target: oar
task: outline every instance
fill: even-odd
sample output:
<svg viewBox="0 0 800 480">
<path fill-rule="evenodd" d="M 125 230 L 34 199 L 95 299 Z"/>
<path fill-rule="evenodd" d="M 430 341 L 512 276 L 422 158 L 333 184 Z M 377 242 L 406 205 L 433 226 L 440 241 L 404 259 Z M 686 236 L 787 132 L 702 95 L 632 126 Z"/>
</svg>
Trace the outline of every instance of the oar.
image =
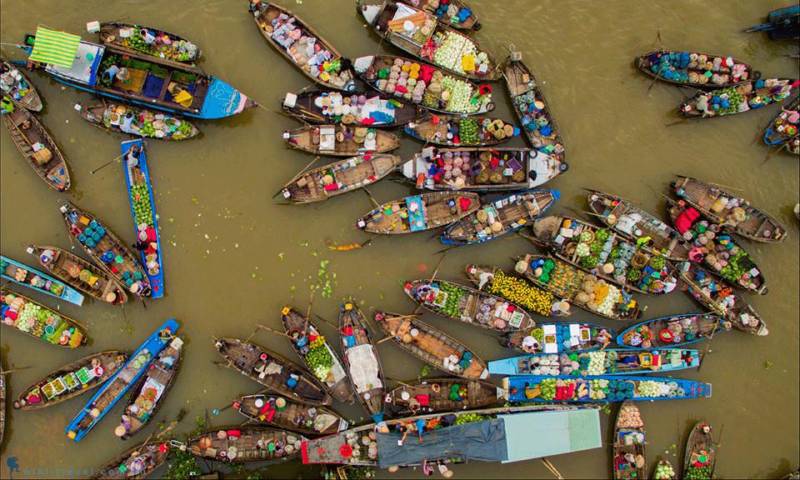
<svg viewBox="0 0 800 480">
<path fill-rule="evenodd" d="M 661 73 L 657 73 L 648 87 L 647 92 L 648 94 L 652 88 L 657 81 L 662 78 L 660 74 Z M 657 29 L 657 32 L 655 46 L 660 47 L 662 43 L 661 35 L 660 33 L 660 29 Z"/>
<path fill-rule="evenodd" d="M 287 186 L 297 180 L 301 176 L 313 165 L 321 158 L 317 155 L 312 161 L 307 164 L 304 168 L 283 186 L 274 194 L 273 194 L 272 198 L 274 198 L 280 194 Z"/>
<path fill-rule="evenodd" d="M 284 332 L 281 332 L 260 324 L 256 325 L 257 329 L 259 329 L 264 330 L 270 333 L 272 333 L 276 335 L 285 337 L 291 340 L 293 338 Z"/>
<path fill-rule="evenodd" d="M 709 336 L 705 351 L 702 356 L 700 360 L 697 371 L 699 372 L 703 365 L 706 357 L 711 351 L 711 344 L 713 340 L 714 336 L 716 332 L 719 327 L 720 318 L 722 318 L 719 314 L 715 320 L 714 327 L 712 330 L 711 335 Z"/>
<path fill-rule="evenodd" d="M 381 207 L 381 204 L 378 203 L 366 187 L 362 187 L 363 190 L 366 194 L 370 200 L 373 205 L 376 209 Z"/>
<path fill-rule="evenodd" d="M 765 158 L 761 164 L 762 166 L 768 162 L 774 154 L 779 152 L 782 150 L 786 149 L 787 145 L 788 144 L 782 144 L 779 148 L 775 149 L 770 149 L 766 155 Z"/>
<path fill-rule="evenodd" d="M 28 369 L 32 367 L 29 366 L 24 366 L 26 367 L 19 367 L 3 371 L 0 371 L 0 375 L 6 375 L 15 372 Z"/>
<path fill-rule="evenodd" d="M 388 336 L 375 342 L 375 345 L 379 345 L 384 343 L 395 338 L 394 336 L 390 335 Z"/>
<path fill-rule="evenodd" d="M 385 376 L 386 380 L 388 380 L 399 384 L 403 386 L 411 388 L 413 386 L 405 382 L 391 377 Z"/>
<path fill-rule="evenodd" d="M 546 458 L 541 458 L 540 460 L 543 465 L 559 480 L 563 480 L 564 478 L 563 476 L 552 463 Z"/>
<path fill-rule="evenodd" d="M 99 171 L 111 164 L 117 161 L 121 160 L 124 154 L 120 154 L 120 155 L 105 163 L 99 167 L 89 172 L 92 175 L 96 174 Z"/>
<path fill-rule="evenodd" d="M 663 125 L 666 127 L 670 127 L 685 123 L 690 119 L 688 118 L 682 118 L 682 119 Z"/>
<path fill-rule="evenodd" d="M 743 191 L 746 189 L 737 187 L 729 186 L 712 182 L 705 182 L 707 183 L 714 186 L 726 189 L 734 190 L 739 191 Z"/>
<path fill-rule="evenodd" d="M 337 325 L 321 316 L 315 313 L 314 316 L 318 319 L 331 326 L 334 328 L 338 329 L 338 325 Z"/>
</svg>

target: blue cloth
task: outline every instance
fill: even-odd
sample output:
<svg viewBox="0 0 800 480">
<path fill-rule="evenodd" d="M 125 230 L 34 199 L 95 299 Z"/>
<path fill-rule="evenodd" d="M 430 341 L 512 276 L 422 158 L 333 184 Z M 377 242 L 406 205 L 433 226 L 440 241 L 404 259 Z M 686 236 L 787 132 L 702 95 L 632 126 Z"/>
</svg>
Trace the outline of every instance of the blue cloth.
<svg viewBox="0 0 800 480">
<path fill-rule="evenodd" d="M 142 89 L 141 94 L 149 98 L 160 98 L 162 87 L 163 89 L 164 79 L 158 77 L 152 74 L 148 73 L 148 74 Z"/>
<path fill-rule="evenodd" d="M 297 378 L 293 375 L 287 379 L 286 384 L 290 389 L 294 389 L 297 386 L 298 382 Z"/>
<path fill-rule="evenodd" d="M 351 335 L 343 337 L 346 348 L 349 348 L 355 346 L 355 337 Z"/>
</svg>

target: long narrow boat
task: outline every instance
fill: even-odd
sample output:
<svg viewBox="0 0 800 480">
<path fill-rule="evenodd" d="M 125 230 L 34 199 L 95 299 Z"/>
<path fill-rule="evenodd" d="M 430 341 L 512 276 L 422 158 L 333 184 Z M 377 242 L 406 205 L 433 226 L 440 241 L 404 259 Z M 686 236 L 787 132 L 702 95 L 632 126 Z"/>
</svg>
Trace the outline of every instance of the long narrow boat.
<svg viewBox="0 0 800 480">
<path fill-rule="evenodd" d="M 731 228 L 736 234 L 757 242 L 777 242 L 785 240 L 788 234 L 786 228 L 776 219 L 763 211 L 751 206 L 750 202 L 745 199 L 727 192 L 715 185 L 690 177 L 678 176 L 676 181 L 671 184 L 676 195 L 697 210 L 714 223 Z"/>
<path fill-rule="evenodd" d="M 565 147 L 559 130 L 541 90 L 541 86 L 532 72 L 522 61 L 522 54 L 513 50 L 503 66 L 503 77 L 522 130 L 531 145 L 536 149 L 556 157 L 562 162 L 565 156 Z"/>
<path fill-rule="evenodd" d="M 244 396 L 234 402 L 233 407 L 242 415 L 257 424 L 295 431 L 306 436 L 316 436 L 334 434 L 347 428 L 349 423 L 334 411 L 328 408 L 317 406 L 311 406 L 299 403 L 282 396 L 259 394 Z"/>
<path fill-rule="evenodd" d="M 687 314 L 671 315 L 643 321 L 622 330 L 615 340 L 617 344 L 624 347 L 643 348 L 675 348 L 693 344 L 704 340 L 714 335 L 730 330 L 732 326 L 729 322 L 714 313 Z"/>
<path fill-rule="evenodd" d="M 22 295 L 2 287 L 0 291 L 0 310 L 2 314 L 0 320 L 3 325 L 11 327 L 50 344 L 72 349 L 85 345 L 88 341 L 88 336 L 85 328 L 72 319 Z"/>
<path fill-rule="evenodd" d="M 527 254 L 518 260 L 515 268 L 516 272 L 533 284 L 548 291 L 553 295 L 596 315 L 615 320 L 633 320 L 639 317 L 643 310 L 638 301 L 626 290 L 618 287 L 601 278 L 586 272 L 561 259 L 547 256 Z"/>
<path fill-rule="evenodd" d="M 88 434 L 147 371 L 153 360 L 169 343 L 179 328 L 178 322 L 170 318 L 146 339 L 129 358 L 122 368 L 101 387 L 71 421 L 65 429 L 68 439 L 78 442 Z"/>
<path fill-rule="evenodd" d="M 499 78 L 499 68 L 489 53 L 473 39 L 439 21 L 435 15 L 413 7 L 406 3 L 389 0 L 358 0 L 355 7 L 377 34 L 389 43 L 422 60 L 445 70 L 453 74 L 465 77 L 475 81 L 492 81 Z"/>
<path fill-rule="evenodd" d="M 145 443 L 139 444 L 116 457 L 100 468 L 96 472 L 91 478 L 98 480 L 118 480 L 143 479 L 147 478 L 158 468 L 166 462 L 170 454 L 171 447 L 169 442 L 164 442 L 148 439 Z"/>
<path fill-rule="evenodd" d="M 770 123 L 765 129 L 763 136 L 764 143 L 769 146 L 783 146 L 789 153 L 800 156 L 800 96 L 798 96 L 786 106 L 782 107 L 782 111 L 774 117 Z"/>
<path fill-rule="evenodd" d="M 531 315 L 520 306 L 494 295 L 457 283 L 438 279 L 436 280 L 419 280 L 409 281 L 404 284 L 404 291 L 411 299 L 426 309 L 441 316 L 502 334 L 506 334 L 520 330 L 527 330 L 533 328 L 536 324 Z"/>
<path fill-rule="evenodd" d="M 402 173 L 408 179 L 416 182 L 417 188 L 432 190 L 452 190 L 489 192 L 528 189 L 543 185 L 567 170 L 568 166 L 556 157 L 534 149 L 506 147 L 498 148 L 442 148 L 426 147 L 403 165 Z"/>
<path fill-rule="evenodd" d="M 136 105 L 201 119 L 218 119 L 238 114 L 248 108 L 256 106 L 256 102 L 240 92 L 224 81 L 193 66 L 182 64 L 120 48 L 114 45 L 101 45 L 83 41 L 77 36 L 57 32 L 58 39 L 53 38 L 52 31 L 39 27 L 36 35 L 44 35 L 43 49 L 49 48 L 47 43 L 55 41 L 56 48 L 75 53 L 70 67 L 46 63 L 45 72 L 58 82 L 86 92 L 92 93 L 118 101 L 130 102 Z M 27 36 L 26 42 L 33 54 L 31 60 L 36 62 L 36 36 Z"/>
<path fill-rule="evenodd" d="M 398 136 L 393 133 L 384 130 L 360 126 L 339 125 L 310 125 L 283 132 L 283 138 L 286 144 L 290 148 L 318 155 L 337 156 L 349 157 L 370 152 L 379 153 L 387 153 L 398 148 L 400 144 Z"/>
<path fill-rule="evenodd" d="M 664 458 L 660 458 L 657 463 L 654 469 L 653 473 L 651 477 L 654 480 L 678 480 L 677 474 L 672 464 L 669 460 Z"/>
<path fill-rule="evenodd" d="M 688 259 L 690 247 L 682 236 L 680 232 L 659 218 L 636 206 L 621 197 L 591 189 L 586 189 L 588 193 L 588 207 L 604 224 L 631 241 L 642 241 L 643 247 L 656 253 L 660 253 L 670 260 L 679 261 Z"/>
<path fill-rule="evenodd" d="M 0 277 L 4 279 L 33 290 L 79 306 L 83 303 L 84 297 L 79 291 L 54 277 L 48 274 L 5 256 L 0 256 Z"/>
<path fill-rule="evenodd" d="M 333 162 L 305 172 L 293 179 L 282 188 L 281 194 L 284 199 L 292 203 L 304 204 L 322 201 L 373 184 L 393 172 L 403 162 L 398 155 L 365 153 L 354 157 Z"/>
<path fill-rule="evenodd" d="M 27 110 L 34 112 L 38 112 L 42 110 L 43 106 L 41 99 L 35 87 L 24 73 L 12 64 L 1 57 L 0 58 L 0 94 L 8 96 L 14 104 Z"/>
<path fill-rule="evenodd" d="M 446 245 L 460 246 L 474 244 L 479 244 L 497 239 L 520 230 L 547 211 L 560 197 L 559 191 L 554 189 L 537 189 L 518 192 L 490 202 L 484 202 L 479 210 L 448 226 L 439 237 L 440 242 Z"/>
<path fill-rule="evenodd" d="M 250 0 L 249 9 L 261 34 L 269 44 L 308 78 L 325 87 L 340 90 L 351 91 L 355 89 L 354 76 L 349 62 L 334 48 L 330 42 L 323 38 L 307 23 L 287 9 L 272 2 L 257 0 Z"/>
<path fill-rule="evenodd" d="M 193 64 L 201 57 L 201 51 L 197 45 L 177 35 L 158 29 L 133 24 L 118 22 L 102 22 L 98 33 L 101 42 L 106 45 L 112 45 L 120 49 L 133 53 L 139 53 L 174 62 Z"/>
<path fill-rule="evenodd" d="M 406 135 L 428 144 L 451 148 L 466 147 L 490 147 L 505 142 L 518 135 L 519 131 L 513 124 L 502 119 L 485 116 L 472 116 L 452 115 L 429 113 L 424 116 L 406 124 L 403 130 Z"/>
<path fill-rule="evenodd" d="M 30 245 L 25 250 L 37 258 L 40 265 L 51 274 L 71 286 L 98 300 L 114 305 L 124 304 L 128 298 L 125 291 L 105 270 L 86 260 L 68 251 L 49 245 L 44 246 Z"/>
<path fill-rule="evenodd" d="M 612 344 L 615 334 L 614 330 L 595 324 L 583 322 L 552 322 L 550 323 L 539 323 L 533 329 L 516 332 L 505 338 L 503 343 L 506 347 L 520 350 L 526 353 L 555 353 L 593 350 L 605 348 Z"/>
<path fill-rule="evenodd" d="M 128 358 L 128 353 L 110 350 L 89 355 L 63 366 L 56 370 L 51 372 L 35 383 L 23 389 L 14 404 L 14 409 L 27 410 L 35 410 L 52 406 L 88 392 L 101 385 L 118 371 Z"/>
<path fill-rule="evenodd" d="M 183 340 L 179 337 L 175 337 L 155 358 L 147 371 L 133 390 L 129 402 L 122 415 L 120 424 L 115 430 L 115 435 L 124 440 L 129 438 L 137 433 L 153 418 L 164 401 L 178 374 L 182 357 Z"/>
<path fill-rule="evenodd" d="M 645 453 L 646 438 L 645 427 L 639 409 L 632 400 L 625 400 L 617 413 L 614 431 L 612 466 L 612 478 L 616 480 L 637 480 L 645 478 L 647 468 Z"/>
<path fill-rule="evenodd" d="M 522 278 L 508 274 L 499 268 L 470 264 L 465 267 L 465 273 L 467 277 L 478 289 L 503 298 L 519 305 L 530 313 L 534 313 L 546 317 L 565 317 L 571 314 L 570 303 L 555 297 L 552 293 L 529 282 Z"/>
<path fill-rule="evenodd" d="M 692 118 L 713 118 L 743 113 L 781 102 L 792 94 L 792 90 L 797 86 L 795 80 L 789 79 L 770 78 L 772 79 L 749 81 L 733 87 L 718 89 L 707 92 L 699 92 L 694 96 L 682 103 L 678 108 L 678 112 L 685 117 Z"/>
<path fill-rule="evenodd" d="M 121 154 L 124 160 L 123 165 L 129 202 L 134 225 L 134 232 L 137 238 L 137 245 L 142 245 L 143 249 L 139 251 L 140 262 L 146 271 L 151 290 L 151 298 L 162 298 L 165 293 L 162 250 L 160 239 L 159 229 L 151 178 L 147 163 L 144 142 L 140 139 L 121 142 Z"/>
<path fill-rule="evenodd" d="M 450 27 L 462 30 L 479 30 L 481 26 L 476 17 L 472 9 L 465 4 L 462 0 L 407 0 L 402 3 L 408 3 L 414 5 L 418 8 L 434 15 L 438 18 L 440 22 L 446 22 Z"/>
<path fill-rule="evenodd" d="M 628 375 L 624 376 L 605 375 L 587 378 L 581 378 L 568 375 L 546 376 L 522 375 L 518 376 L 505 377 L 502 382 L 507 400 L 513 403 L 548 403 L 553 402 L 578 403 L 610 403 L 630 401 L 678 400 L 712 397 L 712 384 L 678 378 Z"/>
<path fill-rule="evenodd" d="M 92 214 L 68 202 L 59 207 L 70 236 L 74 237 L 93 261 L 104 269 L 121 285 L 140 297 L 146 297 L 151 295 L 152 289 L 148 278 L 140 263 L 126 245 L 117 236 Z"/>
<path fill-rule="evenodd" d="M 677 276 L 674 268 L 664 257 L 623 238 L 610 229 L 598 227 L 579 219 L 559 216 L 550 216 L 534 220 L 532 227 L 534 241 L 544 245 L 557 257 L 589 273 L 625 289 L 629 289 L 638 293 L 659 294 L 669 294 L 677 285 Z"/>
<path fill-rule="evenodd" d="M 281 319 L 286 335 L 290 338 L 293 349 L 303 361 L 308 369 L 322 384 L 331 396 L 338 401 L 350 403 L 354 400 L 350 380 L 342 362 L 327 340 L 309 319 L 291 307 L 285 306 L 281 311 Z"/>
<path fill-rule="evenodd" d="M 220 355 L 227 361 L 227 366 L 238 371 L 243 375 L 264 386 L 272 392 L 302 403 L 316 406 L 329 405 L 332 401 L 331 397 L 325 392 L 322 385 L 313 375 L 309 375 L 302 367 L 263 347 L 254 343 L 234 338 L 215 339 L 215 347 Z"/>
<path fill-rule="evenodd" d="M 51 188 L 60 192 L 67 191 L 71 185 L 69 170 L 66 160 L 52 137 L 37 117 L 29 111 L 23 108 L 15 108 L 12 112 L 2 115 L 3 121 L 16 147 L 37 175 Z"/>
<path fill-rule="evenodd" d="M 641 72 L 657 80 L 680 86 L 689 86 L 701 89 L 715 89 L 733 87 L 754 78 L 759 78 L 750 65 L 730 56 L 721 56 L 697 52 L 659 49 L 637 57 L 634 62 Z"/>
<path fill-rule="evenodd" d="M 733 235 L 717 224 L 713 224 L 701 218 L 700 213 L 693 207 L 689 206 L 683 201 L 675 202 L 669 199 L 667 203 L 669 217 L 680 233 L 687 238 L 691 238 L 692 249 L 687 259 L 692 262 L 701 263 L 713 273 L 735 287 L 760 294 L 767 294 L 766 280 L 761 270 L 746 251 L 734 241 Z"/>
<path fill-rule="evenodd" d="M 766 336 L 768 332 L 765 322 L 750 304 L 738 293 L 734 292 L 732 288 L 715 279 L 709 271 L 698 265 L 687 262 L 683 262 L 677 266 L 680 273 L 681 280 L 687 285 L 689 293 L 699 303 L 711 311 L 722 316 L 735 328 L 759 336 Z"/>
<path fill-rule="evenodd" d="M 100 103 L 77 103 L 75 108 L 83 119 L 95 126 L 108 131 L 147 138 L 171 141 L 178 141 L 196 137 L 200 132 L 197 127 L 185 119 L 167 113 L 125 104 L 104 101 Z"/>
<path fill-rule="evenodd" d="M 713 440 L 712 429 L 710 424 L 701 421 L 694 426 L 688 437 L 684 453 L 684 458 L 682 478 L 687 478 L 702 480 L 711 480 L 714 476 L 716 460 L 717 446 Z"/>
<path fill-rule="evenodd" d="M 290 460 L 299 454 L 302 442 L 307 441 L 305 437 L 288 431 L 266 427 L 245 425 L 241 426 L 221 427 L 210 430 L 188 440 L 187 445 L 189 452 L 198 457 L 228 463 L 273 462 Z"/>
<path fill-rule="evenodd" d="M 766 31 L 771 40 L 800 39 L 800 5 L 791 5 L 780 8 L 770 11 L 766 18 L 767 22 L 749 27 L 745 32 L 761 32 Z"/>
<path fill-rule="evenodd" d="M 401 385 L 389 391 L 386 397 L 387 409 L 391 415 L 396 417 L 454 411 L 489 407 L 501 403 L 502 393 L 493 383 L 483 380 L 467 380 L 451 378 L 427 378 L 419 381 Z"/>
<path fill-rule="evenodd" d="M 368 91 L 344 93 L 337 90 L 327 89 L 322 89 L 295 93 L 287 93 L 281 105 L 284 112 L 304 122 L 314 124 L 340 124 L 352 126 L 362 126 L 374 128 L 387 127 L 399 127 L 412 121 L 422 114 L 421 108 L 411 103 L 394 99 L 376 92 Z"/>
<path fill-rule="evenodd" d="M 490 374 L 497 375 L 562 375 L 587 376 L 659 373 L 696 368 L 700 365 L 700 352 L 695 350 L 671 348 L 646 350 L 619 348 L 607 348 L 601 350 L 554 353 L 538 353 L 495 360 L 488 363 Z"/>
<path fill-rule="evenodd" d="M 390 55 L 373 55 L 356 58 L 353 62 L 354 70 L 365 83 L 380 92 L 420 105 L 428 110 L 445 114 L 465 115 L 484 114 L 495 109 L 495 105 L 492 101 L 492 93 L 490 85 L 481 85 L 453 76 L 439 69 L 419 61 L 403 57 Z M 412 74 L 417 77 L 412 79 Z"/>
<path fill-rule="evenodd" d="M 414 356 L 431 366 L 451 375 L 471 380 L 487 378 L 489 374 L 485 362 L 463 344 L 440 330 L 417 319 L 415 315 L 401 315 L 377 311 L 374 316 L 376 323 L 400 346 Z"/>
<path fill-rule="evenodd" d="M 3 365 L 2 358 L 0 358 L 0 446 L 4 445 L 3 444 L 5 428 L 6 406 L 7 385 L 6 380 L 6 372 Z"/>
<path fill-rule="evenodd" d="M 355 302 L 348 301 L 340 306 L 338 324 L 344 353 L 343 360 L 353 386 L 355 393 L 362 405 L 376 422 L 381 421 L 383 417 L 386 382 L 378 352 L 368 330 L 366 317 Z"/>
<path fill-rule="evenodd" d="M 412 233 L 439 228 L 450 224 L 478 210 L 480 206 L 480 198 L 476 193 L 468 192 L 431 192 L 406 197 L 386 203 L 366 214 L 357 220 L 356 224 L 358 228 L 370 233 L 391 235 Z"/>
</svg>

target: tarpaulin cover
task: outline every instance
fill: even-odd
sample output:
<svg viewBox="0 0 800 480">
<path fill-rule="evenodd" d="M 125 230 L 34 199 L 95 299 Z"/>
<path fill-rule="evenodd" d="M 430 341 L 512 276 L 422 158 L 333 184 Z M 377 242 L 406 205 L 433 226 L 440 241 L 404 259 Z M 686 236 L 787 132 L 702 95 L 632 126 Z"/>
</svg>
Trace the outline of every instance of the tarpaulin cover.
<svg viewBox="0 0 800 480">
<path fill-rule="evenodd" d="M 79 44 L 81 40 L 80 36 L 76 35 L 49 29 L 39 26 L 36 32 L 34 44 L 32 52 L 29 58 L 33 61 L 70 68 L 73 64 Z"/>
<path fill-rule="evenodd" d="M 516 413 L 512 415 L 499 415 L 500 418 L 505 420 L 505 431 L 507 442 L 508 457 L 502 461 L 507 463 L 602 447 L 598 409 L 578 409 L 562 411 Z"/>
</svg>

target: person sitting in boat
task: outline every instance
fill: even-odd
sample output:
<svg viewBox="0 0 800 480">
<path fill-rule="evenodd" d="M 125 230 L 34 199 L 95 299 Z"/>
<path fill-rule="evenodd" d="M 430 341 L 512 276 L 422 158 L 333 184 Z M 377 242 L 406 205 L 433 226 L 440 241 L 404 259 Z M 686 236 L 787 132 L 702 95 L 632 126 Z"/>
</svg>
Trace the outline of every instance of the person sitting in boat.
<svg viewBox="0 0 800 480">
<path fill-rule="evenodd" d="M 179 84 L 175 82 L 170 82 L 167 88 L 168 91 L 172 97 L 172 99 L 175 103 L 179 104 L 184 107 L 189 108 L 192 104 L 194 100 L 193 96 L 189 91 L 185 89 Z"/>
<path fill-rule="evenodd" d="M 291 338 L 296 347 L 300 352 L 303 355 L 307 354 L 309 350 L 309 341 L 308 336 L 299 331 L 295 331 L 291 333 Z"/>
<path fill-rule="evenodd" d="M 126 133 L 133 134 L 138 134 L 138 128 L 134 128 L 134 124 L 135 118 L 133 112 L 128 111 L 122 119 L 122 121 L 120 124 L 120 130 Z"/>
</svg>

